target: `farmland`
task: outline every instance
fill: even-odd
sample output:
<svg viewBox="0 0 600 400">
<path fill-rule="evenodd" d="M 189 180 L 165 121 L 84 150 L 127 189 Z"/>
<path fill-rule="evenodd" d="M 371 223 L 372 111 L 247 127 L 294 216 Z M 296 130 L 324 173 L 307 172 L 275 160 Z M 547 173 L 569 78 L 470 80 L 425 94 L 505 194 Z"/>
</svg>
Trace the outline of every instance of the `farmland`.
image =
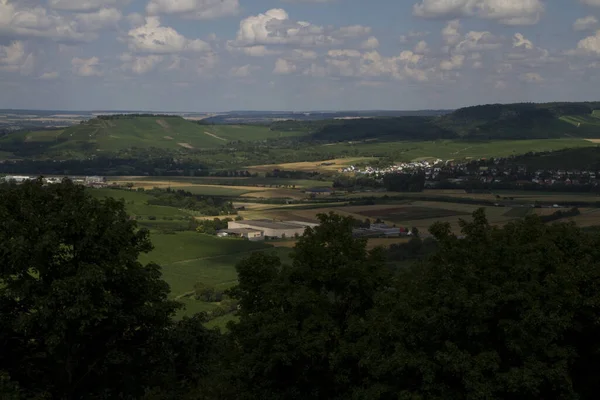
<svg viewBox="0 0 600 400">
<path fill-rule="evenodd" d="M 377 142 L 332 144 L 324 146 L 322 151 L 335 154 L 352 156 L 354 155 L 379 157 L 386 156 L 392 157 L 395 161 L 411 161 L 417 159 L 434 159 L 438 158 L 446 160 L 455 159 L 502 157 L 533 152 L 552 151 L 562 149 L 595 146 L 590 142 L 583 139 L 543 139 L 541 140 L 519 140 L 483 141 L 444 140 L 413 142 L 402 141 L 381 143 Z"/>
<path fill-rule="evenodd" d="M 223 141 L 260 141 L 270 139 L 275 139 L 300 136 L 305 135 L 303 132 L 295 131 L 271 130 L 268 126 L 258 125 L 200 125 L 204 132 L 208 133 L 215 137 L 219 138 Z"/>
</svg>

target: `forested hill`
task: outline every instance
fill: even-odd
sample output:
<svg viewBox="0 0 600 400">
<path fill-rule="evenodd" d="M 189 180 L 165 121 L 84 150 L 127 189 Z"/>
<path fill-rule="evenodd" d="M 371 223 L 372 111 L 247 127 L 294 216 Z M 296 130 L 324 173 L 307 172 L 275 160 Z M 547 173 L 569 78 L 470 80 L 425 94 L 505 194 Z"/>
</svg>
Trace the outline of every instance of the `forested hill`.
<svg viewBox="0 0 600 400">
<path fill-rule="evenodd" d="M 462 108 L 448 114 L 436 117 L 423 117 L 415 116 L 409 117 L 316 121 L 284 121 L 271 124 L 272 129 L 285 130 L 303 130 L 311 134 L 303 139 L 332 142 L 354 140 L 378 140 L 382 141 L 405 140 L 428 140 L 454 138 L 477 139 L 537 139 L 570 137 L 593 138 L 600 138 L 600 102 L 580 102 L 578 103 L 542 103 L 491 104 Z"/>
</svg>

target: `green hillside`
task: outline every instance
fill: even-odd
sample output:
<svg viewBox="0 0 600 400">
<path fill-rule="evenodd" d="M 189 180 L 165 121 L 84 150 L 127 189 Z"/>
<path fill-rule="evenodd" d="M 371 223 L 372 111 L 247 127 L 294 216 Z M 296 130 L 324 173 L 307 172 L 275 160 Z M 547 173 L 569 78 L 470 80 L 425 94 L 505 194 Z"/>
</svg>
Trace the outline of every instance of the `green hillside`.
<svg viewBox="0 0 600 400">
<path fill-rule="evenodd" d="M 375 140 L 382 142 L 435 140 L 440 139 L 474 139 L 478 140 L 521 139 L 553 139 L 573 137 L 586 138 L 600 138 L 600 103 L 591 103 L 551 103 L 537 104 L 533 103 L 493 104 L 461 108 L 451 113 L 437 117 L 405 117 L 318 121 L 286 121 L 272 124 L 272 128 L 293 128 L 310 133 L 304 140 L 308 141 L 313 140 L 328 142 Z"/>
<path fill-rule="evenodd" d="M 114 152 L 134 148 L 156 148 L 168 150 L 187 150 L 219 148 L 232 141 L 254 141 L 295 136 L 303 134 L 301 132 L 277 131 L 265 126 L 241 125 L 203 125 L 177 116 L 147 115 L 119 115 L 117 116 L 101 116 L 68 128 L 14 133 L 0 138 L 0 152 L 8 156 L 12 154 L 19 157 L 27 157 L 41 154 L 53 156 L 78 157 L 87 154 L 97 154 L 101 152 Z"/>
</svg>

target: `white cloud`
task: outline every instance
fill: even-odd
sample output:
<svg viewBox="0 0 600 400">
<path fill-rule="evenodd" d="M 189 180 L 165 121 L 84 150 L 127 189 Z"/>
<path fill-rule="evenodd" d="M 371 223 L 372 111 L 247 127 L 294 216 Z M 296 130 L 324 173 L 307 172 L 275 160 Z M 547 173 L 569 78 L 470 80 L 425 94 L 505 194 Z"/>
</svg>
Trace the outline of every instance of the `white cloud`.
<svg viewBox="0 0 600 400">
<path fill-rule="evenodd" d="M 282 75 L 289 74 L 296 72 L 297 68 L 297 66 L 292 62 L 288 60 L 281 58 L 280 58 L 276 61 L 273 73 Z"/>
<path fill-rule="evenodd" d="M 279 54 L 279 51 L 272 50 L 263 45 L 258 45 L 246 47 L 233 47 L 228 44 L 228 48 L 231 50 L 241 51 L 247 55 L 255 57 L 260 57 L 268 55 Z"/>
<path fill-rule="evenodd" d="M 53 80 L 58 78 L 60 74 L 56 71 L 52 71 L 54 72 L 44 72 L 41 76 L 40 74 L 39 79 L 44 80 Z"/>
<path fill-rule="evenodd" d="M 442 30 L 442 38 L 444 42 L 448 45 L 454 45 L 458 43 L 461 39 L 461 35 L 459 32 L 461 25 L 459 20 L 453 20 L 448 22 L 446 26 Z"/>
<path fill-rule="evenodd" d="M 201 52 L 210 50 L 210 45 L 199 39 L 188 39 L 181 35 L 174 29 L 170 27 L 161 26 L 159 17 L 147 17 L 145 25 L 133 29 L 128 32 L 127 42 L 131 51 L 159 54 L 163 54 L 185 52 Z"/>
<path fill-rule="evenodd" d="M 414 49 L 414 53 L 419 54 L 425 54 L 430 52 L 427 42 L 423 40 L 421 40 L 416 44 Z"/>
<path fill-rule="evenodd" d="M 7 46 L 0 46 L 0 70 L 10 72 L 18 72 L 24 75 L 30 75 L 33 71 L 35 58 L 33 53 L 27 53 L 23 41 L 15 41 Z"/>
<path fill-rule="evenodd" d="M 520 74 L 519 79 L 524 82 L 535 83 L 539 83 L 544 81 L 544 78 L 538 73 L 530 72 L 528 73 Z"/>
<path fill-rule="evenodd" d="M 591 29 L 598 24 L 598 19 L 594 16 L 589 16 L 583 17 L 576 20 L 573 25 L 573 30 L 578 31 L 583 31 Z"/>
<path fill-rule="evenodd" d="M 164 61 L 164 56 L 160 55 L 134 56 L 130 54 L 125 54 L 120 56 L 120 59 L 125 62 L 122 66 L 122 69 L 131 71 L 136 74 L 141 75 L 151 71 L 159 64 Z"/>
<path fill-rule="evenodd" d="M 464 53 L 498 49 L 503 45 L 500 39 L 487 31 L 469 31 L 464 37 L 454 48 L 454 52 Z"/>
<path fill-rule="evenodd" d="M 333 36 L 334 33 L 339 33 L 339 30 L 335 32 L 327 30 L 321 26 L 317 26 L 305 21 L 291 21 L 286 11 L 282 9 L 271 9 L 265 13 L 245 18 L 240 22 L 240 26 L 235 39 L 227 43 L 228 47 L 233 48 L 239 48 L 259 46 L 274 45 L 317 46 L 338 44 L 342 41 Z"/>
<path fill-rule="evenodd" d="M 98 70 L 99 64 L 99 59 L 96 57 L 92 57 L 88 59 L 77 58 L 73 58 L 71 62 L 72 68 L 73 73 L 79 76 L 86 77 L 98 76 L 102 76 L 102 72 Z"/>
<path fill-rule="evenodd" d="M 247 64 L 242 66 L 236 67 L 232 67 L 229 72 L 229 75 L 234 77 L 243 78 L 247 77 L 251 75 L 253 71 L 257 70 L 260 68 L 257 66 L 253 66 L 249 64 Z"/>
<path fill-rule="evenodd" d="M 502 24 L 511 25 L 529 25 L 537 23 L 545 8 L 541 0 L 422 0 L 418 3 L 414 4 L 413 10 L 414 15 L 426 18 L 442 18 L 475 17 L 486 19 L 494 20 Z"/>
<path fill-rule="evenodd" d="M 210 19 L 238 14 L 240 10 L 239 0 L 150 0 L 146 8 L 148 15 L 169 14 L 176 14 L 184 18 L 197 19 Z"/>
<path fill-rule="evenodd" d="M 126 3 L 128 0 L 49 0 L 48 3 L 50 7 L 58 10 L 69 11 L 73 11 L 86 12 L 98 10 L 103 7 L 120 5 Z"/>
<path fill-rule="evenodd" d="M 495 88 L 501 90 L 506 88 L 507 86 L 506 82 L 502 80 L 500 80 L 495 82 Z"/>
<path fill-rule="evenodd" d="M 360 51 L 351 49 L 350 50 L 346 49 L 339 50 L 335 49 L 333 50 L 329 50 L 327 54 L 328 54 L 329 57 L 361 57 L 362 55 Z"/>
<path fill-rule="evenodd" d="M 579 41 L 576 51 L 571 53 L 594 54 L 600 54 L 600 30 L 598 30 L 595 35 L 587 37 Z"/>
<path fill-rule="evenodd" d="M 86 41 L 95 38 L 95 36 L 80 31 L 78 24 L 74 19 L 69 19 L 54 12 L 49 12 L 44 7 L 38 6 L 29 6 L 20 2 L 12 2 L 8 0 L 0 0 L 0 37 L 20 38 L 31 37 L 47 38 L 59 41 Z"/>
<path fill-rule="evenodd" d="M 94 31 L 101 30 L 105 28 L 117 28 L 117 23 L 121 20 L 122 16 L 120 11 L 114 8 L 103 8 L 95 12 L 78 14 L 75 18 L 80 27 L 85 31 Z"/>
<path fill-rule="evenodd" d="M 461 54 L 457 54 L 452 56 L 449 60 L 444 60 L 440 63 L 440 67 L 442 70 L 449 71 L 458 69 L 462 67 L 464 63 L 465 59 L 465 56 Z"/>
<path fill-rule="evenodd" d="M 379 42 L 377 38 L 373 36 L 371 36 L 361 43 L 361 48 L 366 49 L 375 49 L 379 47 Z"/>
<path fill-rule="evenodd" d="M 533 49 L 534 47 L 532 42 L 524 37 L 521 33 L 516 33 L 513 38 L 513 47 L 523 47 L 526 49 Z"/>
</svg>

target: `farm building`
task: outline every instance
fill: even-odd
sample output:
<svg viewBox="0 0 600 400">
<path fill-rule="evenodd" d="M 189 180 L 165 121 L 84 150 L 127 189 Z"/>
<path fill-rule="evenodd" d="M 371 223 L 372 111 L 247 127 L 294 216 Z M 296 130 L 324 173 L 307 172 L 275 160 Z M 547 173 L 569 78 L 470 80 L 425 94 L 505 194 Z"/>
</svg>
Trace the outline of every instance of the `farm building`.
<svg viewBox="0 0 600 400">
<path fill-rule="evenodd" d="M 263 220 L 232 221 L 228 222 L 228 230 L 239 229 L 247 229 L 261 231 L 264 238 L 290 238 L 296 235 L 302 235 L 308 226 L 317 226 L 317 224 L 306 223 L 297 221 L 275 222 L 267 219 Z"/>
<path fill-rule="evenodd" d="M 232 229 L 227 229 L 221 230 L 217 232 L 217 236 L 222 237 L 233 236 L 245 238 L 251 241 L 255 241 L 264 240 L 263 231 L 254 229 L 246 228 L 236 228 Z"/>
<path fill-rule="evenodd" d="M 369 229 L 376 232 L 379 232 L 386 236 L 398 236 L 402 233 L 401 232 L 400 228 L 394 227 L 390 227 L 385 224 L 371 224 Z"/>
</svg>

